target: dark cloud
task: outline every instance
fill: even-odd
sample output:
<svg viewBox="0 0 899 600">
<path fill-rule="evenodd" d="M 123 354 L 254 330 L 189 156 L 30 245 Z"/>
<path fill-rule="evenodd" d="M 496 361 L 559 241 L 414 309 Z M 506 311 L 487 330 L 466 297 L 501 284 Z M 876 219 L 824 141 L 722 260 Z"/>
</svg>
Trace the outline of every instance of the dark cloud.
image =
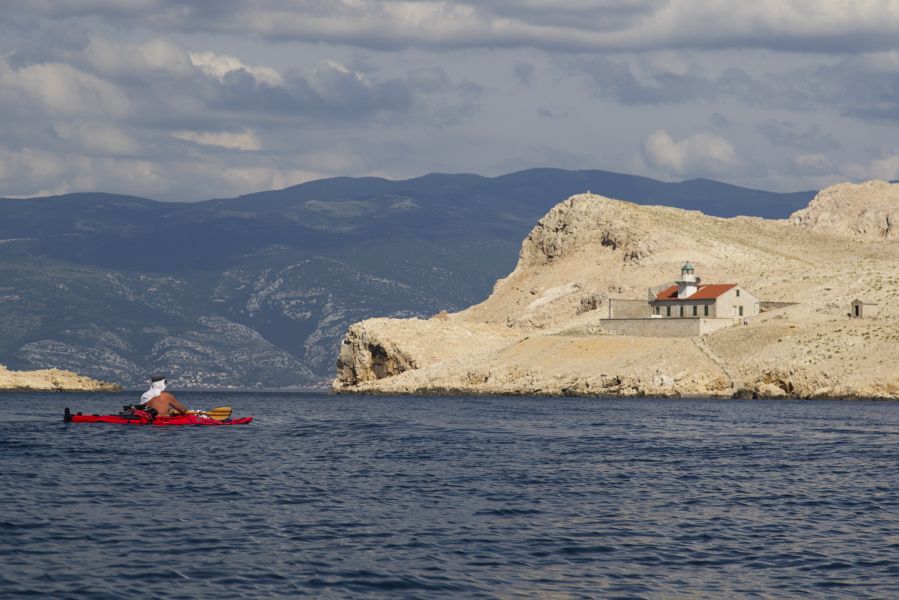
<svg viewBox="0 0 899 600">
<path fill-rule="evenodd" d="M 755 75 L 741 67 L 730 67 L 716 77 L 707 77 L 698 72 L 676 72 L 643 67 L 638 69 L 629 62 L 598 58 L 574 61 L 575 72 L 588 78 L 596 94 L 626 105 L 648 105 L 679 104 L 698 101 L 714 102 L 729 99 L 751 106 L 798 111 L 824 109 L 867 120 L 878 119 L 899 120 L 899 54 L 878 53 L 851 57 L 827 64 L 816 64 Z M 779 145 L 810 143 L 817 136 L 814 131 L 790 135 L 766 125 L 762 133 Z M 828 143 L 820 134 L 814 143 Z M 786 143 L 787 137 L 797 138 L 795 142 Z"/>
<path fill-rule="evenodd" d="M 717 129 L 722 129 L 730 127 L 732 124 L 731 120 L 721 113 L 716 111 L 709 115 L 709 119 L 713 127 Z"/>
<path fill-rule="evenodd" d="M 567 118 L 571 116 L 567 111 L 563 111 L 553 110 L 549 108 L 541 106 L 537 108 L 537 112 L 538 116 L 545 118 Z"/>
<path fill-rule="evenodd" d="M 812 65 L 753 77 L 736 69 L 732 70 L 718 81 L 719 92 L 768 107 L 802 111 L 818 108 L 835 110 L 845 115 L 866 119 L 899 119 L 899 57 L 893 54 L 873 54 L 847 58 L 830 64 Z"/>
<path fill-rule="evenodd" d="M 516 62 L 513 67 L 513 74 L 520 83 L 525 86 L 530 86 L 536 69 L 535 66 L 529 63 L 520 62 Z"/>
<path fill-rule="evenodd" d="M 7 57 L 8 64 L 15 68 L 19 68 L 30 65 L 49 62 L 60 61 L 63 56 L 83 52 L 89 43 L 88 34 L 80 28 L 61 28 L 54 31 L 52 36 L 36 35 L 24 38 Z"/>
<path fill-rule="evenodd" d="M 408 75 L 409 83 L 419 90 L 425 93 L 445 93 L 456 89 L 456 84 L 452 82 L 449 76 L 443 68 L 439 67 L 424 67 L 411 70 Z"/>
<path fill-rule="evenodd" d="M 332 63 L 326 63 L 319 66 L 310 80 L 299 74 L 288 75 L 280 85 L 260 80 L 245 69 L 238 69 L 227 72 L 219 83 L 214 84 L 209 102 L 215 108 L 255 112 L 348 118 L 356 118 L 380 112 L 405 112 L 411 109 L 416 91 L 409 81 L 393 80 L 372 83 L 365 81 L 357 74 Z"/>
<path fill-rule="evenodd" d="M 613 31 L 635 26 L 643 19 L 655 13 L 666 5 L 669 0 L 593 1 L 564 1 L 548 2 L 537 0 L 487 0 L 476 4 L 498 17 L 529 23 L 541 24 L 548 27 L 560 27 L 576 29 L 590 29 L 594 31 Z"/>
<path fill-rule="evenodd" d="M 269 39 L 335 43 L 370 49 L 530 47 L 555 51 L 592 52 L 622 52 L 677 48 L 688 49 L 760 48 L 789 52 L 854 53 L 896 48 L 899 17 L 889 0 L 866 2 L 847 10 L 842 3 L 806 0 L 778 3 L 735 3 L 729 0 L 561 0 L 554 2 L 531 0 L 461 0 L 454 2 L 423 0 L 412 2 L 396 0 L 259 0 L 249 3 L 234 0 L 185 2 L 178 0 L 33 0 L 4 8 L 7 18 L 102 19 L 123 27 L 154 27 L 160 30 L 243 35 L 250 34 Z"/>
<path fill-rule="evenodd" d="M 613 99 L 624 104 L 660 104 L 677 103 L 714 97 L 715 87 L 713 83 L 697 75 L 689 74 L 679 74 L 667 71 L 648 73 L 639 79 L 627 63 L 609 60 L 604 58 L 597 58 L 579 62 L 578 69 L 589 77 L 597 95 Z"/>
<path fill-rule="evenodd" d="M 454 82 L 443 69 L 438 67 L 425 67 L 414 69 L 404 77 L 378 81 L 335 63 L 326 61 L 318 65 L 312 74 L 288 73 L 278 84 L 266 81 L 244 69 L 237 69 L 226 73 L 220 82 L 214 82 L 209 104 L 218 108 L 264 114 L 274 113 L 318 118 L 363 119 L 380 114 L 394 114 L 409 118 L 418 110 L 425 116 L 439 119 L 437 112 L 445 115 L 455 106 L 454 120 L 464 114 L 472 114 L 471 102 L 482 92 L 481 86 L 468 80 Z M 440 109 L 430 110 L 436 103 Z"/>
<path fill-rule="evenodd" d="M 832 65 L 819 67 L 811 70 L 809 82 L 812 94 L 831 102 L 838 103 L 846 114 L 868 119 L 878 119 L 899 120 L 899 54 L 893 53 L 876 54 L 849 58 Z"/>
<path fill-rule="evenodd" d="M 472 114 L 472 101 L 484 91 L 481 86 L 469 80 L 455 81 L 440 67 L 415 67 L 402 77 L 379 78 L 375 72 L 362 73 L 332 61 L 322 61 L 309 72 L 294 71 L 281 74 L 269 68 L 247 66 L 236 58 L 207 52 L 195 54 L 176 44 L 159 40 L 136 44 L 109 41 L 102 38 L 73 35 L 49 42 L 43 49 L 31 48 L 12 53 L 7 63 L 13 75 L 47 67 L 70 70 L 69 78 L 94 78 L 119 91 L 141 110 L 131 117 L 145 124 L 185 126 L 177 121 L 195 120 L 201 123 L 221 119 L 214 111 L 228 111 L 228 118 L 267 122 L 274 116 L 308 118 L 366 119 L 378 115 L 401 115 L 405 118 L 428 115 L 432 99 L 440 105 L 440 113 L 446 113 L 452 105 L 462 106 L 455 115 Z"/>
<path fill-rule="evenodd" d="M 776 146 L 796 148 L 807 151 L 823 151 L 836 149 L 841 147 L 841 143 L 833 136 L 823 132 L 818 124 L 812 124 L 802 127 L 791 121 L 769 119 L 758 124 L 756 128 L 770 143 Z"/>
</svg>

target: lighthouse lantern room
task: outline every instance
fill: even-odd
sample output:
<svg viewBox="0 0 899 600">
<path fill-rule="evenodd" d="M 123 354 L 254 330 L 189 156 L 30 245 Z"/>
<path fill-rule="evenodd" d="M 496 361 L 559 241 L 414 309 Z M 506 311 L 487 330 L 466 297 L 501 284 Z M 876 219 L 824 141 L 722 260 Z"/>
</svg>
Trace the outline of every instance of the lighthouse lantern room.
<svg viewBox="0 0 899 600">
<path fill-rule="evenodd" d="M 698 289 L 699 281 L 694 272 L 694 266 L 688 261 L 682 266 L 680 279 L 676 283 L 678 287 L 677 294 L 678 299 L 688 298 L 694 294 L 695 294 Z"/>
</svg>

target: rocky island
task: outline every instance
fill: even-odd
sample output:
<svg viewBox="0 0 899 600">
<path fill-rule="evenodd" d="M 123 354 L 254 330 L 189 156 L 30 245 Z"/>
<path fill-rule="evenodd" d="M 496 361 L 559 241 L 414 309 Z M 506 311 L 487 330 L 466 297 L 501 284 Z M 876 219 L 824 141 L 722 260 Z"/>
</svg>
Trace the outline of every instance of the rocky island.
<svg viewBox="0 0 899 600">
<path fill-rule="evenodd" d="M 524 239 L 515 271 L 497 282 L 489 299 L 458 313 L 440 313 L 429 319 L 370 319 L 352 325 L 342 341 L 333 388 L 337 393 L 673 396 L 680 395 L 821 398 L 875 397 L 899 398 L 899 237 L 899 185 L 873 180 L 862 184 L 840 184 L 821 191 L 806 208 L 781 221 L 741 216 L 725 219 L 668 207 L 639 205 L 590 194 L 576 195 L 553 207 Z M 676 278 L 690 262 L 705 281 L 727 283 L 707 289 L 748 290 L 743 298 L 755 298 L 745 312 L 719 314 L 705 320 L 716 326 L 704 329 L 703 313 L 664 314 L 661 289 L 675 290 Z M 675 320 L 684 325 L 692 316 L 695 329 L 671 328 Z"/>
<path fill-rule="evenodd" d="M 121 385 L 100 381 L 79 375 L 73 372 L 59 369 L 49 369 L 29 371 L 10 371 L 4 365 L 0 365 L 0 391 L 74 391 L 97 392 L 112 392 L 121 391 Z"/>
</svg>

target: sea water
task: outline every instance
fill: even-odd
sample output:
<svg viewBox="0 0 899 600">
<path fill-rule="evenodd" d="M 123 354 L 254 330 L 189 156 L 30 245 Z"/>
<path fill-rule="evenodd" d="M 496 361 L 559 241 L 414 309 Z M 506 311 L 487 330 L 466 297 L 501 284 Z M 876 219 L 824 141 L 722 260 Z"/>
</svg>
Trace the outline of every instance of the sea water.
<svg viewBox="0 0 899 600">
<path fill-rule="evenodd" d="M 115 412 L 134 395 L 0 394 L 0 594 L 5 598 L 274 598 L 283 597 L 496 598 L 899 597 L 899 402 L 747 401 L 635 399 L 343 397 L 320 394 L 178 394 L 190 407 L 234 406 L 235 415 L 255 415 L 253 424 L 235 427 L 152 427 L 63 423 L 63 407 L 90 412 Z"/>
</svg>

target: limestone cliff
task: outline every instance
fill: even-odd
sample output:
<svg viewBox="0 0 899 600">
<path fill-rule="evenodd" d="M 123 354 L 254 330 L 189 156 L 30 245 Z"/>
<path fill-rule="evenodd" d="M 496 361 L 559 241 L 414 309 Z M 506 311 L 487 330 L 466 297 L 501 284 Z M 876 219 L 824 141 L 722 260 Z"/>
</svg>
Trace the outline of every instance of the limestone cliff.
<svg viewBox="0 0 899 600">
<path fill-rule="evenodd" d="M 100 392 L 112 392 L 121 390 L 120 385 L 100 381 L 79 375 L 70 371 L 55 369 L 28 371 L 10 371 L 4 365 L 0 365 L 0 390 L 11 391 L 77 391 Z"/>
<path fill-rule="evenodd" d="M 875 184 L 829 188 L 788 221 L 777 221 L 743 217 L 724 219 L 667 207 L 638 205 L 587 194 L 575 196 L 554 207 L 525 238 L 515 271 L 497 283 L 489 299 L 463 311 L 426 320 L 372 319 L 351 326 L 340 354 L 334 390 L 342 392 L 588 395 L 749 395 L 767 397 L 897 397 L 899 391 L 899 247 L 890 230 L 871 229 L 860 215 L 889 214 L 898 186 Z M 705 282 L 737 282 L 762 300 L 781 307 L 701 338 L 646 338 L 599 335 L 599 319 L 606 317 L 609 298 L 647 298 L 647 289 L 673 280 L 685 259 L 693 262 Z M 849 303 L 856 298 L 881 305 L 877 319 L 849 319 Z"/>
<path fill-rule="evenodd" d="M 843 235 L 874 239 L 896 239 L 899 234 L 899 185 L 877 180 L 858 184 L 842 183 L 825 189 L 818 193 L 808 207 L 792 214 L 790 220 L 798 225 Z"/>
<path fill-rule="evenodd" d="M 444 360 L 461 356 L 466 356 L 503 347 L 516 339 L 517 335 L 507 328 L 452 320 L 445 313 L 430 320 L 410 319 L 371 319 L 352 325 L 343 340 L 338 358 L 337 371 L 338 380 L 348 385 L 358 385 L 380 380 Z"/>
</svg>

